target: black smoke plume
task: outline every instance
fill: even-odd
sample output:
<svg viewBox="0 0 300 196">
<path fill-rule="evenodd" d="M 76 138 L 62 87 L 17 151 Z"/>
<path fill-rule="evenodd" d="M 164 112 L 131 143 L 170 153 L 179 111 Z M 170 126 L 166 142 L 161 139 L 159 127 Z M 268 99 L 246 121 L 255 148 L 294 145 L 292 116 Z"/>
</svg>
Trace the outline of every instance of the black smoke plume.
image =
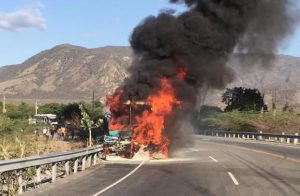
<svg viewBox="0 0 300 196">
<path fill-rule="evenodd" d="M 173 12 L 165 11 L 156 16 L 150 16 L 140 23 L 133 31 L 130 42 L 136 56 L 132 66 L 130 68 L 130 77 L 126 79 L 122 86 L 123 92 L 121 99 L 124 102 L 128 100 L 145 100 L 155 89 L 159 89 L 160 85 L 160 78 L 165 77 L 169 79 L 175 88 L 177 97 L 184 102 L 181 113 L 186 113 L 196 105 L 199 90 L 205 86 L 206 89 L 221 89 L 234 79 L 234 73 L 226 66 L 229 56 L 234 52 L 239 51 L 245 53 L 272 54 L 277 51 L 279 46 L 286 38 L 292 34 L 297 19 L 293 11 L 293 2 L 288 0 L 170 0 L 171 3 L 185 4 L 187 11 L 178 15 Z M 178 72 L 182 67 L 187 73 L 185 80 L 180 80 L 176 77 Z M 118 115 L 118 111 L 112 112 Z"/>
<path fill-rule="evenodd" d="M 291 13 L 293 5 L 291 0 L 182 0 L 171 0 L 170 3 L 185 3 L 188 7 L 188 11 L 183 13 L 178 16 L 165 12 L 161 13 L 157 17 L 153 16 L 148 17 L 135 28 L 131 37 L 131 45 L 136 55 L 136 59 L 130 69 L 131 77 L 126 80 L 124 84 L 124 101 L 129 98 L 132 99 L 142 100 L 148 96 L 151 91 L 160 85 L 159 78 L 163 76 L 170 78 L 176 77 L 179 68 L 183 66 L 187 72 L 187 77 L 184 82 L 172 81 L 177 84 L 175 85 L 177 94 L 180 99 L 191 103 L 195 102 L 198 89 L 204 85 L 210 88 L 216 88 L 221 89 L 234 78 L 233 73 L 226 67 L 226 63 L 230 54 L 237 50 L 246 53 L 272 54 L 277 51 L 279 44 L 293 32 L 296 17 Z"/>
</svg>

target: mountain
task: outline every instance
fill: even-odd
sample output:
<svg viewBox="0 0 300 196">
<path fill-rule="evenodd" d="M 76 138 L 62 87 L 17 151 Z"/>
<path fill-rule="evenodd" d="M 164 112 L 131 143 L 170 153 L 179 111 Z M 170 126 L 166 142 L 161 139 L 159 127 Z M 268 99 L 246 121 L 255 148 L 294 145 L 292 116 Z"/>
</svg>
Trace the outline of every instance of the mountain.
<svg viewBox="0 0 300 196">
<path fill-rule="evenodd" d="M 89 49 L 68 44 L 62 44 L 48 50 L 43 51 L 20 64 L 0 67 L 0 94 L 7 94 L 10 98 L 29 99 L 64 99 L 77 100 L 91 98 L 91 91 L 95 89 L 95 96 L 99 98 L 104 99 L 106 95 L 114 90 L 128 75 L 126 69 L 131 65 L 133 58 L 132 50 L 128 47 L 122 47 L 112 46 Z M 291 105 L 296 106 L 300 105 L 300 58 L 291 56 L 279 55 L 273 57 L 265 55 L 251 55 L 235 54 L 231 56 L 228 65 L 232 69 L 236 76 L 234 81 L 226 87 L 243 86 L 253 88 L 257 88 L 265 94 L 266 101 L 270 107 L 272 97 L 281 108 L 287 102 Z M 221 96 L 224 90 L 214 90 L 207 93 L 202 93 L 204 103 L 214 105 L 222 106 L 221 101 Z"/>
<path fill-rule="evenodd" d="M 103 97 L 117 87 L 120 83 L 127 75 L 125 68 L 131 64 L 132 58 L 132 50 L 128 47 L 106 47 L 90 49 L 66 44 L 56 46 L 52 49 L 43 51 L 27 60 L 21 64 L 8 66 L 0 67 L 0 94 L 6 93 L 9 97 L 20 98 L 26 98 L 51 99 L 55 98 L 66 99 L 83 99 L 91 96 L 91 92 L 94 88 L 96 96 Z"/>
</svg>

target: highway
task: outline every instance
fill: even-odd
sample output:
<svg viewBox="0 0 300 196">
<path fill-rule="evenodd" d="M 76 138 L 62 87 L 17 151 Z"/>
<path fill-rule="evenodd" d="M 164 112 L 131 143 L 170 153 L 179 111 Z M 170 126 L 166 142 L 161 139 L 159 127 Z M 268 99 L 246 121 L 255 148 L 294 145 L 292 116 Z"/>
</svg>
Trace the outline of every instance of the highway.
<svg viewBox="0 0 300 196">
<path fill-rule="evenodd" d="M 154 161 L 123 161 L 107 162 L 74 175 L 25 194 L 23 195 L 82 195 L 95 196 L 99 195 L 108 196 L 122 195 L 129 196 L 178 195 L 218 195 L 222 196 L 227 195 L 249 195 L 253 196 L 258 195 L 300 195 L 300 146 L 291 145 L 268 142 L 251 141 L 239 139 L 210 137 L 208 136 L 195 136 L 194 142 L 190 146 L 180 150 L 168 160 Z"/>
</svg>

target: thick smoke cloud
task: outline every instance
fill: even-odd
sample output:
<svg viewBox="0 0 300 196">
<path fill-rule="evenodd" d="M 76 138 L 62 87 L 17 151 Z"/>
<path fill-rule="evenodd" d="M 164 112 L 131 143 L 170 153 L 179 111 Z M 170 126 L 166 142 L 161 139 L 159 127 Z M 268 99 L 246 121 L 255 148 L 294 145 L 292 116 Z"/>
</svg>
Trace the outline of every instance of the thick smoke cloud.
<svg viewBox="0 0 300 196">
<path fill-rule="evenodd" d="M 287 0 L 187 0 L 183 1 L 177 0 L 171 0 L 170 3 L 184 3 L 189 7 L 188 11 L 177 16 L 164 12 L 156 17 L 152 16 L 148 17 L 138 26 L 134 29 L 131 39 L 131 45 L 137 56 L 137 58 L 130 70 L 132 77 L 125 82 L 125 91 L 124 98 L 143 99 L 155 88 L 160 84 L 159 80 L 161 76 L 165 76 L 169 78 L 175 77 L 179 67 L 183 66 L 187 72 L 188 76 L 185 82 L 179 84 L 174 81 L 178 87 L 176 92 L 181 99 L 191 102 L 196 102 L 197 89 L 206 84 L 209 88 L 222 88 L 229 82 L 233 80 L 233 75 L 230 69 L 226 67 L 226 63 L 230 54 L 237 50 L 246 53 L 255 53 L 272 54 L 277 50 L 280 43 L 293 32 L 296 17 L 290 13 L 292 2 Z"/>
<path fill-rule="evenodd" d="M 134 30 L 131 37 L 131 45 L 136 55 L 136 58 L 129 70 L 131 75 L 124 83 L 122 87 L 124 93 L 121 98 L 125 103 L 128 99 L 135 100 L 144 100 L 147 96 L 160 87 L 160 78 L 165 77 L 169 79 L 175 88 L 176 96 L 184 103 L 180 113 L 186 113 L 196 105 L 199 89 L 221 89 L 234 79 L 234 75 L 230 69 L 226 66 L 229 56 L 236 51 L 247 53 L 272 54 L 277 51 L 279 45 L 284 40 L 293 32 L 295 23 L 297 18 L 291 13 L 292 2 L 288 0 L 170 0 L 171 3 L 185 4 L 187 7 L 187 11 L 179 15 L 174 15 L 173 12 L 163 12 L 157 16 L 150 16 L 140 23 Z M 187 73 L 187 77 L 183 80 L 178 80 L 177 73 L 182 67 Z"/>
</svg>

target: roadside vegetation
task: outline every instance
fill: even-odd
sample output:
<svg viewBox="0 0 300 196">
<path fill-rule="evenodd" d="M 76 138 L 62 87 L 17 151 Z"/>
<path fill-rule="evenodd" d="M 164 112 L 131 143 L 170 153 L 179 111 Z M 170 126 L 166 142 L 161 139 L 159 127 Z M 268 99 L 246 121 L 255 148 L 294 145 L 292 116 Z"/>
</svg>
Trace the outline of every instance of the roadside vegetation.
<svg viewBox="0 0 300 196">
<path fill-rule="evenodd" d="M 288 134 L 300 133 L 300 111 L 296 111 L 292 109 L 268 109 L 263 101 L 263 97 L 257 89 L 248 89 L 240 87 L 231 89 L 227 89 L 222 98 L 224 103 L 226 104 L 224 111 L 219 108 L 210 106 L 202 106 L 202 107 L 198 116 L 198 125 L 200 130 L 219 130 L 230 131 L 253 132 L 261 131 L 271 133 L 280 133 L 284 132 Z"/>
<path fill-rule="evenodd" d="M 205 130 L 221 130 L 230 131 L 253 132 L 262 131 L 268 133 L 281 133 L 283 132 L 292 134 L 296 133 L 300 133 L 300 112 L 277 111 L 275 116 L 273 111 L 265 112 L 262 114 L 255 111 L 239 111 L 235 110 L 230 112 L 224 112 L 212 113 L 204 117 L 200 121 L 200 127 Z"/>
<path fill-rule="evenodd" d="M 94 103 L 94 108 L 92 108 L 92 104 L 82 102 L 78 103 L 74 103 L 64 104 L 52 103 L 40 105 L 38 109 L 38 113 L 50 114 L 55 114 L 58 116 L 60 125 L 68 124 L 75 128 L 76 132 L 79 136 L 71 140 L 58 139 L 57 136 L 50 140 L 45 137 L 42 132 L 43 127 L 48 126 L 43 123 L 29 124 L 28 119 L 33 117 L 35 113 L 35 107 L 26 103 L 22 103 L 18 105 L 10 104 L 6 104 L 6 113 L 0 113 L 0 160 L 6 159 L 19 158 L 34 155 L 39 155 L 54 152 L 60 152 L 86 146 L 86 133 L 82 133 L 88 128 L 82 122 L 82 114 L 84 113 L 86 117 L 92 121 L 99 122 L 102 118 L 102 104 L 98 102 Z M 0 106 L 2 109 L 2 104 L 0 101 Z M 96 125 L 100 126 L 99 123 Z"/>
</svg>

